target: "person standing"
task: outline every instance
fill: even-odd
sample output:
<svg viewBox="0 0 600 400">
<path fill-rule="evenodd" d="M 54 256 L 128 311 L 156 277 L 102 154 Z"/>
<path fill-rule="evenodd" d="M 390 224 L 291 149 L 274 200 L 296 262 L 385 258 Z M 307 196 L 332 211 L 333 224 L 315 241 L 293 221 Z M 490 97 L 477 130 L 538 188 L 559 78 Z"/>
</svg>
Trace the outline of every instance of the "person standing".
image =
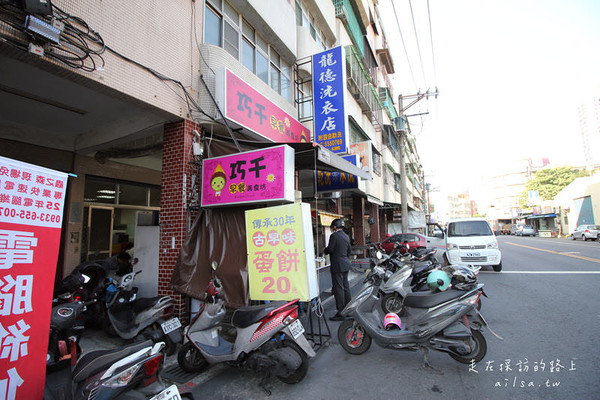
<svg viewBox="0 0 600 400">
<path fill-rule="evenodd" d="M 344 223 L 342 219 L 334 219 L 331 224 L 331 228 L 333 231 L 329 239 L 329 243 L 323 252 L 330 255 L 330 269 L 332 281 L 332 289 L 336 304 L 337 313 L 328 319 L 334 321 L 340 321 L 345 318 L 339 314 L 343 309 L 351 298 L 348 280 L 348 274 L 350 267 L 351 246 L 349 236 L 343 231 Z"/>
</svg>

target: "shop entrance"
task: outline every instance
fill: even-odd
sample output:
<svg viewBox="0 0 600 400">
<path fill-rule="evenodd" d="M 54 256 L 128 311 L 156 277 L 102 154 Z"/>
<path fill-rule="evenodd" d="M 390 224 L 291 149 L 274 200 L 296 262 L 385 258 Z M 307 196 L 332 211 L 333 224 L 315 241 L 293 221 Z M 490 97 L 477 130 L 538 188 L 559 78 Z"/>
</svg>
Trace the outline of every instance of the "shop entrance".
<svg viewBox="0 0 600 400">
<path fill-rule="evenodd" d="M 114 219 L 114 208 L 106 207 L 90 206 L 88 211 L 87 226 L 87 251 L 85 255 L 85 261 L 100 260 L 109 258 L 112 254 L 113 221 Z"/>
</svg>

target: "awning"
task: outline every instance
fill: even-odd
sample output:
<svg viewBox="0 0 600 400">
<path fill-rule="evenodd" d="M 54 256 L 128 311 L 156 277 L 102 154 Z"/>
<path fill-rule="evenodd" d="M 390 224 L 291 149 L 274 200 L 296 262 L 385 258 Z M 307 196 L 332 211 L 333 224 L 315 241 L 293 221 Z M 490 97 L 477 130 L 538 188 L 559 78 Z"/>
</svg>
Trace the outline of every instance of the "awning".
<svg viewBox="0 0 600 400">
<path fill-rule="evenodd" d="M 363 170 L 317 143 L 284 143 L 293 148 L 296 152 L 295 163 L 296 161 L 296 169 L 306 169 L 315 170 L 315 155 L 316 157 L 316 169 L 336 172 L 339 171 L 355 175 L 363 179 L 368 180 L 372 179 L 369 173 Z M 283 143 L 274 143 L 273 145 L 280 145 Z"/>
<path fill-rule="evenodd" d="M 282 143 L 249 141 L 237 139 L 238 143 L 243 147 L 243 151 L 279 146 L 284 144 L 292 147 L 295 151 L 295 169 L 300 170 L 320 170 L 336 172 L 345 172 L 359 177 L 366 180 L 372 179 L 369 173 L 363 170 L 317 143 Z M 215 136 L 209 139 L 230 143 L 233 143 L 232 139 L 228 137 L 218 136 Z"/>
<path fill-rule="evenodd" d="M 527 219 L 531 219 L 548 218 L 555 218 L 557 215 L 553 213 L 549 213 L 551 214 L 543 214 L 528 216 Z"/>
</svg>

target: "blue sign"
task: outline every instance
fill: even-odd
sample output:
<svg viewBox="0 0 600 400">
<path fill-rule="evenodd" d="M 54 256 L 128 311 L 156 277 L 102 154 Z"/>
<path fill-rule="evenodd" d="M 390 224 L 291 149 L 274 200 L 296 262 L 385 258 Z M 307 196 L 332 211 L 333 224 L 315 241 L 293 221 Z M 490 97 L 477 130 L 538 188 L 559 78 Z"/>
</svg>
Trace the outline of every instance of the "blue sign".
<svg viewBox="0 0 600 400">
<path fill-rule="evenodd" d="M 347 121 L 344 101 L 346 84 L 344 50 L 341 45 L 332 49 L 313 55 L 312 61 L 313 77 L 314 131 L 314 140 L 334 153 L 346 152 L 348 140 L 347 133 Z"/>
<path fill-rule="evenodd" d="M 317 184 L 317 192 L 324 192 L 348 189 L 354 189 L 358 188 L 358 177 L 354 175 L 342 172 L 333 172 L 316 170 L 315 172 Z M 358 165 L 358 155 L 350 155 L 341 157 L 355 165 Z"/>
</svg>

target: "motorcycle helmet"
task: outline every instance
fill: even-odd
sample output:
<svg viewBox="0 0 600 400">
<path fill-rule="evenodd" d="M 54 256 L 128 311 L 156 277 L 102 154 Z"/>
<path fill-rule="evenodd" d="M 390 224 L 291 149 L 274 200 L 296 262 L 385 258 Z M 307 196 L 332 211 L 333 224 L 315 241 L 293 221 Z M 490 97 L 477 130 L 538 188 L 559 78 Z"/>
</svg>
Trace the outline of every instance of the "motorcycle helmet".
<svg viewBox="0 0 600 400">
<path fill-rule="evenodd" d="M 475 272 L 470 268 L 466 266 L 456 266 L 452 274 L 451 282 L 453 287 L 459 290 L 468 290 L 473 288 L 476 284 L 477 280 L 477 276 Z"/>
<path fill-rule="evenodd" d="M 343 219 L 339 218 L 332 220 L 331 227 L 333 229 L 337 229 L 342 228 L 344 227 L 344 223 Z"/>
<path fill-rule="evenodd" d="M 384 328 L 387 330 L 396 330 L 396 329 L 400 330 L 402 329 L 400 317 L 395 313 L 389 313 L 385 316 L 384 321 Z"/>
<path fill-rule="evenodd" d="M 435 270 L 430 272 L 427 278 L 427 284 L 431 290 L 439 289 L 441 291 L 445 291 L 448 287 L 450 283 L 450 278 L 447 273 L 440 270 Z"/>
</svg>

